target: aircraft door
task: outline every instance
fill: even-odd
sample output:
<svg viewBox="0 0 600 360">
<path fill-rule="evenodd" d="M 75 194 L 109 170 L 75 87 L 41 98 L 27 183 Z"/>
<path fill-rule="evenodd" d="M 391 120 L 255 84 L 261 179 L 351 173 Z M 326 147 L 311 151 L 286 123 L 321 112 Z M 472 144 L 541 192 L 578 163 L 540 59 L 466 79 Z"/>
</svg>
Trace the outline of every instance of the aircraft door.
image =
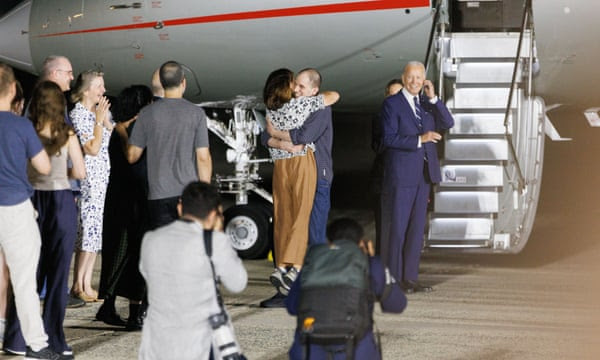
<svg viewBox="0 0 600 360">
<path fill-rule="evenodd" d="M 525 0 L 487 0 L 483 1 L 461 0 L 452 0 L 451 18 L 452 28 L 453 32 L 472 31 L 518 31 L 520 28 Z"/>
</svg>

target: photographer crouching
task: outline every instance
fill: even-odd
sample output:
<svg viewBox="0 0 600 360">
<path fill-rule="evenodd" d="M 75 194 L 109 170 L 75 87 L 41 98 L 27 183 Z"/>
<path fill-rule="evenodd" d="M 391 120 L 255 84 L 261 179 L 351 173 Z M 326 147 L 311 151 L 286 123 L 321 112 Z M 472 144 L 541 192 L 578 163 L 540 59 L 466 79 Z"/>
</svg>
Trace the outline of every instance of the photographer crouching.
<svg viewBox="0 0 600 360">
<path fill-rule="evenodd" d="M 149 308 L 143 327 L 139 358 L 144 360 L 185 359 L 208 359 L 211 352 L 211 344 L 215 349 L 214 359 L 243 359 L 235 338 L 230 320 L 225 310 L 216 284 L 220 281 L 230 292 L 241 292 L 247 285 L 247 272 L 222 229 L 223 225 L 221 201 L 217 189 L 204 182 L 191 182 L 184 190 L 177 208 L 180 218 L 172 223 L 145 234 L 141 249 L 140 270 L 147 283 Z"/>
</svg>

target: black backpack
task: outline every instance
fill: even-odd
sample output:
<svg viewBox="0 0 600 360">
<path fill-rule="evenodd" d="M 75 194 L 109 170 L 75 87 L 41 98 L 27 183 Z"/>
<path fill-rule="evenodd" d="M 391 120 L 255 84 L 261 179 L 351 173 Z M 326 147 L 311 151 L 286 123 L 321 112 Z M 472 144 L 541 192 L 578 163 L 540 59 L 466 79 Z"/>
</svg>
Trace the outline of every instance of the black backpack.
<svg viewBox="0 0 600 360">
<path fill-rule="evenodd" d="M 367 255 L 352 241 L 341 240 L 331 244 L 322 244 L 311 246 L 306 255 L 300 278 L 300 298 L 298 307 L 297 326 L 302 335 L 302 342 L 308 350 L 310 344 L 327 345 L 346 344 L 347 359 L 351 359 L 356 343 L 362 339 L 372 324 L 372 315 L 368 308 L 371 295 L 369 280 L 369 263 Z"/>
</svg>

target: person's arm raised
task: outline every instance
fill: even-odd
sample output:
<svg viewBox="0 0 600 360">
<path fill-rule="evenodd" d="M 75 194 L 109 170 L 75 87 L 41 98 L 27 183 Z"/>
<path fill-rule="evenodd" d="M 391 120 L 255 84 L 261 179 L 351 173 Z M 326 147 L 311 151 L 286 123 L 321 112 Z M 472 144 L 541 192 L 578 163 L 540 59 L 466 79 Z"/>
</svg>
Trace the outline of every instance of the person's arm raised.
<svg viewBox="0 0 600 360">
<path fill-rule="evenodd" d="M 332 91 L 324 91 L 322 94 L 324 98 L 324 102 L 325 106 L 330 106 L 336 103 L 340 98 L 340 96 L 338 92 Z"/>
</svg>

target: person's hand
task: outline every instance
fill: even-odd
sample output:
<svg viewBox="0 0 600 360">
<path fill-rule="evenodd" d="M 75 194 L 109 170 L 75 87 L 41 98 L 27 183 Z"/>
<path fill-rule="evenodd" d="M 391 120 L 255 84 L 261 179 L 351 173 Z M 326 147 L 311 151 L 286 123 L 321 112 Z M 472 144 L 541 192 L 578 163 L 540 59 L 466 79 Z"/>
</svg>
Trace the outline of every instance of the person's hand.
<svg viewBox="0 0 600 360">
<path fill-rule="evenodd" d="M 369 239 L 362 239 L 359 243 L 359 248 L 366 254 L 371 257 L 375 255 L 375 252 L 373 242 Z"/>
<path fill-rule="evenodd" d="M 423 87 L 425 94 L 429 99 L 433 99 L 436 95 L 435 96 L 435 91 L 433 83 L 429 80 L 424 80 Z"/>
<path fill-rule="evenodd" d="M 213 226 L 213 230 L 222 232 L 224 228 L 224 222 L 223 207 L 220 205 L 216 212 L 215 222 L 214 222 Z"/>
<path fill-rule="evenodd" d="M 136 114 L 135 116 L 128 120 L 121 123 L 124 128 L 127 129 L 128 129 L 131 124 L 137 120 L 138 115 Z"/>
<path fill-rule="evenodd" d="M 269 117 L 266 117 L 266 129 L 269 134 L 269 135 L 273 136 L 274 130 L 275 130 L 273 126 Z"/>
<path fill-rule="evenodd" d="M 101 122 L 105 128 L 106 127 L 111 128 L 112 126 L 108 115 L 109 113 L 110 104 L 107 98 L 103 96 L 102 95 L 99 102 L 96 106 L 96 118 L 97 122 Z"/>
<path fill-rule="evenodd" d="M 420 136 L 421 138 L 421 143 L 423 144 L 429 142 L 437 143 L 438 141 L 442 139 L 442 137 L 439 133 L 432 131 L 428 131 Z"/>
<path fill-rule="evenodd" d="M 306 145 L 302 144 L 294 145 L 294 144 L 288 141 L 282 140 L 280 140 L 280 147 L 281 149 L 291 153 L 296 153 L 302 151 Z"/>
</svg>

